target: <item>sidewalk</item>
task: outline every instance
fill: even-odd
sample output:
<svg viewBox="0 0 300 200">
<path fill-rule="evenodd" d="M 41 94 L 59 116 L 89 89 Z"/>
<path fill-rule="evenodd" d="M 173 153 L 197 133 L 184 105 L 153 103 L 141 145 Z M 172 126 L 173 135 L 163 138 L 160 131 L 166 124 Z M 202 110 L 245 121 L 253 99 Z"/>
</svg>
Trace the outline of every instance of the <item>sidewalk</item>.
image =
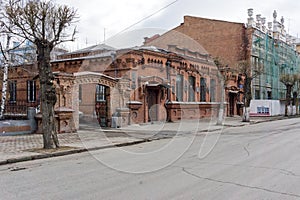
<svg viewBox="0 0 300 200">
<path fill-rule="evenodd" d="M 252 117 L 250 122 L 241 122 L 241 117 L 237 116 L 238 117 L 228 117 L 226 118 L 223 126 L 216 126 L 216 119 L 208 120 L 209 119 L 192 120 L 170 123 L 153 123 L 138 125 L 133 125 L 118 129 L 102 129 L 95 124 L 93 125 L 81 125 L 80 130 L 76 133 L 72 133 L 58 134 L 61 148 L 53 150 L 46 150 L 42 149 L 43 145 L 43 140 L 42 135 L 34 134 L 11 136 L 0 136 L 0 165 L 30 160 L 59 156 L 87 151 L 113 147 L 130 145 L 158 139 L 169 138 L 177 134 L 182 134 L 195 133 L 204 134 L 210 131 L 220 130 L 227 127 L 245 126 L 254 123 L 284 119 L 285 117 L 281 116 L 275 117 Z"/>
</svg>

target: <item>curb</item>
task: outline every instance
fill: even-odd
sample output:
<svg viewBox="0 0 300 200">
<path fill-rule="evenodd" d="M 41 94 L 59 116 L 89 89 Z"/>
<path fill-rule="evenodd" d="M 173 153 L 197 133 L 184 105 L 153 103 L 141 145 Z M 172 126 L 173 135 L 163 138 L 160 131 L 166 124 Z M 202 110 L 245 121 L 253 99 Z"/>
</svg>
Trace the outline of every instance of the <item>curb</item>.
<svg viewBox="0 0 300 200">
<path fill-rule="evenodd" d="M 152 141 L 158 139 L 144 139 L 146 140 L 141 140 L 130 142 L 121 143 L 112 145 L 108 145 L 104 146 L 89 148 L 81 148 L 70 150 L 57 152 L 51 153 L 45 153 L 36 155 L 20 157 L 21 158 L 13 158 L 2 161 L 0 161 L 0 166 L 8 164 L 11 164 L 21 162 L 36 160 L 54 157 L 58 157 L 68 155 L 74 154 L 81 153 L 85 152 L 98 150 L 111 148 L 118 147 L 129 146 L 143 143 Z"/>
</svg>

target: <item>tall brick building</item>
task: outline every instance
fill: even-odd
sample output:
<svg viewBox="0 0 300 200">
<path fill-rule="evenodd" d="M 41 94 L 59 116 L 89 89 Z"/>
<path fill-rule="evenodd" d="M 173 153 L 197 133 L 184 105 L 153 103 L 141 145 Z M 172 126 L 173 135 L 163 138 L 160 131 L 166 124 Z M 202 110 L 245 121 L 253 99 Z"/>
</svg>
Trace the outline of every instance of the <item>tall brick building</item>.
<svg viewBox="0 0 300 200">
<path fill-rule="evenodd" d="M 170 40 L 179 40 L 178 42 L 182 48 L 193 49 L 201 49 L 201 52 L 214 59 L 218 59 L 226 69 L 235 69 L 237 65 L 238 61 L 245 60 L 249 54 L 249 34 L 244 24 L 240 23 L 225 22 L 225 21 L 202 18 L 197 17 L 185 16 L 184 21 L 181 25 L 167 32 L 159 37 L 151 38 L 146 38 L 144 45 L 148 47 L 152 45 L 170 49 L 172 47 L 167 45 Z M 241 109 L 243 104 L 242 97 L 242 89 L 239 85 L 242 83 L 238 73 L 233 73 L 228 71 L 226 75 L 227 79 L 227 85 L 225 89 L 226 93 L 225 101 L 228 102 L 227 115 L 230 116 L 242 114 Z"/>
<path fill-rule="evenodd" d="M 234 68 L 238 61 L 246 59 L 250 52 L 249 45 L 249 33 L 243 23 L 228 22 L 226 21 L 195 17 L 189 16 L 185 16 L 184 21 L 181 25 L 173 29 L 190 37 L 203 46 L 209 53 L 209 54 L 215 58 L 219 58 L 225 65 L 229 65 L 229 67 Z"/>
</svg>

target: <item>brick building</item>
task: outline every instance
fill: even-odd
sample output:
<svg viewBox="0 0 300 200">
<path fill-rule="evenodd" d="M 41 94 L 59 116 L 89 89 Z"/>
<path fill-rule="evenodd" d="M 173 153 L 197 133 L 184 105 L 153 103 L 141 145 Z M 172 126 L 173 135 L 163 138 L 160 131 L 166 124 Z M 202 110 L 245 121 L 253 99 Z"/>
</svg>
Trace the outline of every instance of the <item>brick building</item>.
<svg viewBox="0 0 300 200">
<path fill-rule="evenodd" d="M 176 40 L 177 44 L 179 44 L 182 49 L 201 49 L 200 51 L 213 59 L 218 59 L 221 63 L 223 65 L 222 70 L 220 68 L 220 73 L 225 73 L 226 81 L 226 85 L 225 89 L 226 95 L 225 101 L 228 102 L 227 111 L 228 116 L 239 115 L 243 114 L 241 110 L 243 104 L 242 97 L 243 90 L 241 89 L 242 80 L 240 75 L 231 71 L 235 71 L 238 61 L 245 60 L 248 54 L 249 54 L 247 41 L 249 36 L 244 24 L 228 22 L 197 17 L 185 16 L 184 21 L 181 25 L 167 32 L 159 37 L 155 36 L 154 38 L 145 38 L 144 46 L 149 46 L 153 45 L 172 50 L 172 45 L 168 45 L 170 41 Z"/>
<path fill-rule="evenodd" d="M 297 44 L 296 38 L 287 34 L 284 25 L 284 19 L 278 20 L 276 10 L 273 14 L 273 22 L 269 22 L 266 26 L 266 19 L 256 14 L 256 21 L 253 17 L 253 9 L 248 9 L 248 15 L 249 17 L 247 23 L 240 23 L 189 16 L 184 16 L 184 22 L 178 26 L 159 37 L 157 35 L 153 38 L 146 38 L 145 45 L 165 45 L 164 40 L 171 38 L 180 33 L 200 44 L 204 47 L 214 59 L 218 59 L 229 71 L 237 71 L 229 74 L 230 78 L 225 88 L 226 92 L 226 100 L 228 103 L 228 115 L 241 114 L 240 109 L 243 104 L 242 87 L 242 80 L 239 74 L 238 63 L 242 61 L 246 61 L 250 63 L 252 73 L 259 68 L 261 69 L 260 75 L 253 78 L 252 85 L 252 99 L 271 99 L 276 100 L 285 98 L 285 86 L 279 81 L 281 74 L 292 73 L 299 73 L 300 66 L 299 57 L 299 39 Z M 190 46 L 186 42 L 184 45 Z"/>
<path fill-rule="evenodd" d="M 126 49 L 115 50 L 104 45 L 100 45 L 92 47 L 60 56 L 61 59 L 52 63 L 54 71 L 74 73 L 75 76 L 85 74 L 96 75 L 112 84 L 100 84 L 96 81 L 88 84 L 84 81 L 78 83 L 79 103 L 79 110 L 83 116 L 97 117 L 101 126 L 109 126 L 113 125 L 113 117 L 119 117 L 122 119 L 121 124 L 142 123 L 153 121 L 174 121 L 182 119 L 189 119 L 198 118 L 216 115 L 218 105 L 219 91 L 217 69 L 212 60 L 207 54 L 202 54 L 198 52 L 182 49 L 173 44 L 173 51 L 169 51 L 154 47 L 141 47 Z"/>
<path fill-rule="evenodd" d="M 112 126 L 122 126 L 134 123 L 144 123 L 156 121 L 175 121 L 183 119 L 193 119 L 217 115 L 220 98 L 220 88 L 218 78 L 218 71 L 211 57 L 206 53 L 188 50 L 172 45 L 172 51 L 154 47 L 141 47 L 117 50 L 106 45 L 102 44 L 58 56 L 58 60 L 52 61 L 52 69 L 55 75 L 55 83 L 58 100 L 55 106 L 55 110 L 59 121 L 59 132 L 66 132 L 78 129 L 79 125 L 79 115 L 86 120 L 97 119 L 101 127 Z M 37 72 L 35 64 L 25 66 L 11 67 L 9 74 L 10 83 L 15 83 L 14 87 L 9 88 L 9 94 L 15 93 L 14 101 L 10 101 L 11 105 L 21 100 L 39 102 L 38 90 L 39 86 L 36 77 Z"/>
</svg>

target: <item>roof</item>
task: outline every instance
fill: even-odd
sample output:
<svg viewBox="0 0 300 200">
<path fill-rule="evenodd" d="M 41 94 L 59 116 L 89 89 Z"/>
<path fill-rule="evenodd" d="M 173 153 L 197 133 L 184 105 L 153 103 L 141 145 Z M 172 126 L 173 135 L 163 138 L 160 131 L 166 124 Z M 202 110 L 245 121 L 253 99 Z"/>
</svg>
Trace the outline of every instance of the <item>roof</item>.
<svg viewBox="0 0 300 200">
<path fill-rule="evenodd" d="M 113 47 L 109 46 L 105 44 L 99 44 L 91 46 L 81 49 L 65 54 L 66 55 L 70 54 L 74 54 L 88 52 L 96 51 L 101 50 L 106 51 L 104 50 L 108 51 L 112 51 L 117 50 Z"/>
<path fill-rule="evenodd" d="M 72 58 L 66 58 L 54 60 L 53 62 L 59 62 L 68 61 L 73 60 L 71 61 L 79 60 L 92 59 L 101 58 L 110 57 L 114 55 L 115 55 L 115 51 L 107 51 L 109 52 L 105 52 L 98 54 L 85 56 Z M 68 55 L 74 54 L 76 53 L 71 52 L 73 53 L 69 53 Z M 68 54 L 63 54 L 66 55 Z"/>
</svg>

